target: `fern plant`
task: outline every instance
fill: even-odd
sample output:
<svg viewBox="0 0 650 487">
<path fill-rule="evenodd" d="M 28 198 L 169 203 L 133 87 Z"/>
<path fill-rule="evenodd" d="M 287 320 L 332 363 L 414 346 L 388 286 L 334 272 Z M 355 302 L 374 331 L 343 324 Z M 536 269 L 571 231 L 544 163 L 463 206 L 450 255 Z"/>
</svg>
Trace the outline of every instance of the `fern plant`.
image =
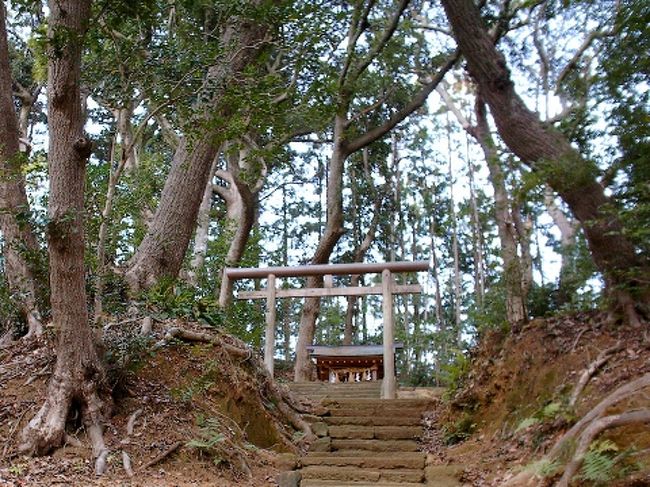
<svg viewBox="0 0 650 487">
<path fill-rule="evenodd" d="M 214 464 L 218 465 L 224 461 L 221 454 L 220 448 L 226 440 L 226 436 L 221 431 L 222 426 L 217 418 L 205 418 L 200 415 L 197 419 L 197 423 L 200 427 L 199 432 L 199 436 L 187 442 L 186 446 L 195 449 L 201 454 L 205 454 L 212 458 Z"/>
<path fill-rule="evenodd" d="M 632 455 L 632 450 L 626 450 L 621 453 L 617 444 L 610 440 L 606 439 L 593 442 L 590 447 L 584 458 L 581 470 L 577 478 L 581 480 L 592 482 L 595 486 L 602 486 L 609 485 L 612 481 L 623 477 L 636 469 L 636 465 L 626 463 L 627 458 Z"/>
</svg>

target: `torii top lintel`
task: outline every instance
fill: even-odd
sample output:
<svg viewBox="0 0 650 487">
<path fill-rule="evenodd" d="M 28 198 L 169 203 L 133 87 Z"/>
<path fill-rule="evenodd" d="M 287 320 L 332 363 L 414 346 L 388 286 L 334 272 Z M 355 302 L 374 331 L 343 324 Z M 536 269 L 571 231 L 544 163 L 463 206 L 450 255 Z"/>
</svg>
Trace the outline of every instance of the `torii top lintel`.
<svg viewBox="0 0 650 487">
<path fill-rule="evenodd" d="M 360 263 L 338 264 L 306 265 L 298 266 L 251 268 L 226 268 L 223 273 L 228 279 L 233 280 L 256 278 L 265 278 L 270 275 L 277 277 L 289 277 L 335 275 L 348 275 L 378 273 L 388 270 L 393 273 L 412 272 L 419 272 L 429 270 L 429 261 L 420 261 L 403 261 L 380 263 Z"/>
</svg>

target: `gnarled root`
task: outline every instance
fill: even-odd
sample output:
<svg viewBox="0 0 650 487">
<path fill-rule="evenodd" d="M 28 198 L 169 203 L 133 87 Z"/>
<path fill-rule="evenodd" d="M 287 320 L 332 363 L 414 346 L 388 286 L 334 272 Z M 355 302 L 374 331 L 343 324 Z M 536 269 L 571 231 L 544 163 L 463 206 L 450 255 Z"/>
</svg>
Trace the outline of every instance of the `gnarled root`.
<svg viewBox="0 0 650 487">
<path fill-rule="evenodd" d="M 574 439 L 590 424 L 602 416 L 608 408 L 624 400 L 650 386 L 650 372 L 639 378 L 628 382 L 615 390 L 593 408 L 560 438 L 550 451 L 548 457 L 552 459 L 557 458 L 563 449 L 570 441 Z"/>
<path fill-rule="evenodd" d="M 29 422 L 22 432 L 19 451 L 26 454 L 35 455 L 45 455 L 62 446 L 66 438 L 65 428 L 67 419 L 71 409 L 79 407 L 82 415 L 83 422 L 91 442 L 93 455 L 96 460 L 95 471 L 99 475 L 105 472 L 108 452 L 103 439 L 103 420 L 106 403 L 99 397 L 97 375 L 89 370 L 87 375 L 75 376 L 57 369 L 50 382 L 46 399 L 39 411 Z"/>
<path fill-rule="evenodd" d="M 575 387 L 569 400 L 569 406 L 574 407 L 579 397 L 593 375 L 608 362 L 611 357 L 616 353 L 624 348 L 620 342 L 615 345 L 607 349 L 602 351 L 598 356 L 582 373 L 578 382 Z"/>
<path fill-rule="evenodd" d="M 256 371 L 258 371 L 258 380 L 263 384 L 259 390 L 260 394 L 267 397 L 277 406 L 277 411 L 285 418 L 277 418 L 281 424 L 283 419 L 287 419 L 295 429 L 303 433 L 302 443 L 309 443 L 316 438 L 309 424 L 303 420 L 299 413 L 308 411 L 288 390 L 282 390 L 268 373 L 260 358 L 253 353 L 247 345 L 236 338 L 224 335 L 189 330 L 177 327 L 172 327 L 167 330 L 164 338 L 155 344 L 153 348 L 160 348 L 173 339 L 178 339 L 189 342 L 212 343 L 222 348 L 231 356 L 238 359 L 252 362 Z M 276 415 L 276 411 L 270 410 L 271 415 Z"/>
<path fill-rule="evenodd" d="M 568 487 L 571 480 L 580 467 L 592 441 L 604 430 L 631 424 L 650 423 L 650 409 L 641 409 L 643 410 L 630 411 L 600 418 L 589 425 L 580 436 L 578 442 L 575 452 L 572 459 L 567 465 L 561 478 L 556 485 L 556 487 Z"/>
<path fill-rule="evenodd" d="M 27 334 L 22 338 L 26 340 L 35 337 L 39 337 L 43 334 L 43 330 L 42 319 L 38 310 L 34 309 L 27 313 L 27 318 L 28 330 Z"/>
</svg>

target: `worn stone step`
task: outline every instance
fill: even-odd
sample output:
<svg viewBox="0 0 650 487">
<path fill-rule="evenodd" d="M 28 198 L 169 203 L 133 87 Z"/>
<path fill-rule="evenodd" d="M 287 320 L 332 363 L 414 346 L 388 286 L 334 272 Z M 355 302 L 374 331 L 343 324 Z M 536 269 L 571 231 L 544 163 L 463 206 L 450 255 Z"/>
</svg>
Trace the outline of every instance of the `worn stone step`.
<svg viewBox="0 0 650 487">
<path fill-rule="evenodd" d="M 421 487 L 425 484 L 418 482 L 417 483 L 407 482 L 350 482 L 343 483 L 337 480 L 332 481 L 328 480 L 312 479 L 304 479 L 299 486 L 303 487 Z"/>
<path fill-rule="evenodd" d="M 360 469 L 354 466 L 308 466 L 301 469 L 302 479 L 311 479 L 334 480 L 345 482 L 377 482 L 381 481 L 394 482 L 410 482 L 415 483 L 424 481 L 424 471 L 421 469 Z"/>
<path fill-rule="evenodd" d="M 354 399 L 333 399 L 324 404 L 325 405 L 332 408 L 343 408 L 362 407 L 375 408 L 379 407 L 384 408 L 390 408 L 394 409 L 399 408 L 418 408 L 425 409 L 435 404 L 435 400 L 424 398 L 422 399 L 362 399 L 358 400 Z"/>
<path fill-rule="evenodd" d="M 458 464 L 451 464 L 449 465 L 429 465 L 425 467 L 425 478 L 428 486 L 437 487 L 459 487 L 463 484 L 460 480 L 462 472 L 465 470 L 466 466 Z"/>
<path fill-rule="evenodd" d="M 317 386 L 309 385 L 288 385 L 289 389 L 293 391 L 302 391 L 300 392 L 309 391 L 349 391 L 353 390 L 374 391 L 380 391 L 382 386 L 378 385 L 355 384 L 353 385 L 333 385 L 327 386 L 315 385 Z"/>
<path fill-rule="evenodd" d="M 334 439 L 337 438 L 362 439 L 384 439 L 389 440 L 412 439 L 419 438 L 422 434 L 422 427 L 418 426 L 367 426 L 345 425 L 339 426 L 329 426 L 329 436 Z"/>
<path fill-rule="evenodd" d="M 379 452 L 389 452 L 393 451 L 400 452 L 414 452 L 418 451 L 418 445 L 416 441 L 412 440 L 388 440 L 366 439 L 331 439 L 330 448 L 335 451 L 340 450 L 365 450 Z"/>
<path fill-rule="evenodd" d="M 327 405 L 329 417 L 391 417 L 416 418 L 419 420 L 422 416 L 424 410 L 420 408 L 414 408 L 404 407 L 402 408 L 386 407 L 381 406 L 377 407 L 372 406 L 366 407 L 342 407 L 332 408 Z"/>
<path fill-rule="evenodd" d="M 321 419 L 330 426 L 347 425 L 372 426 L 416 426 L 421 424 L 421 415 L 405 416 L 371 416 L 326 416 Z"/>
<path fill-rule="evenodd" d="M 301 458 L 300 463 L 304 466 L 314 465 L 331 466 L 353 466 L 357 468 L 384 469 L 423 469 L 425 464 L 426 454 L 419 452 L 392 452 L 388 453 L 362 452 L 363 454 L 356 453 L 351 455 L 347 455 L 342 452 L 329 452 L 330 454 L 323 453 L 313 454 L 309 454 Z"/>
</svg>

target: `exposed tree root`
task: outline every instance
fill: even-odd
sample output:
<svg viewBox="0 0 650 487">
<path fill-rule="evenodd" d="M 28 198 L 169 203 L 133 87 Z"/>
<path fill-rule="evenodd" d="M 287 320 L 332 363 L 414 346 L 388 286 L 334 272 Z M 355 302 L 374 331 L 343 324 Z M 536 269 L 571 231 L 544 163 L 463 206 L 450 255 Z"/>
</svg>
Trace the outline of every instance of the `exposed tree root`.
<svg viewBox="0 0 650 487">
<path fill-rule="evenodd" d="M 27 334 L 23 336 L 23 339 L 26 340 L 36 337 L 40 337 L 43 333 L 44 329 L 43 330 L 42 319 L 38 310 L 34 309 L 27 313 L 27 318 L 28 330 Z"/>
<path fill-rule="evenodd" d="M 601 352 L 598 356 L 582 373 L 573 391 L 569 400 L 569 406 L 574 407 L 580 395 L 590 380 L 596 372 L 610 360 L 614 355 L 616 353 L 624 348 L 620 341 L 617 344 Z"/>
<path fill-rule="evenodd" d="M 548 457 L 552 459 L 558 458 L 565 447 L 572 441 L 586 428 L 593 422 L 602 416 L 608 408 L 619 402 L 628 398 L 633 395 L 638 393 L 645 388 L 650 387 L 650 373 L 648 373 L 619 387 L 607 396 L 586 414 L 571 428 L 560 438 L 549 452 Z"/>
<path fill-rule="evenodd" d="M 146 336 L 150 334 L 151 334 L 153 327 L 153 321 L 152 317 L 148 316 L 145 316 L 142 320 L 141 328 L 140 331 L 140 335 L 142 336 Z"/>
<path fill-rule="evenodd" d="M 577 445 L 566 466 L 563 475 L 555 487 L 567 487 L 572 478 L 580 467 L 591 442 L 603 431 L 610 428 L 636 423 L 650 423 L 650 409 L 627 411 L 621 413 L 603 417 L 607 409 L 620 402 L 642 392 L 644 388 L 650 387 L 650 372 L 638 378 L 630 381 L 619 387 L 603 399 L 585 415 L 557 441 L 546 456 L 547 460 L 554 461 L 565 455 L 571 444 Z M 620 344 L 604 351 L 592 365 L 596 364 L 606 356 L 610 356 L 617 350 Z"/>
<path fill-rule="evenodd" d="M 244 360 L 252 362 L 260 383 L 259 393 L 272 401 L 277 407 L 278 413 L 284 418 L 279 418 L 274 410 L 269 411 L 282 424 L 284 419 L 288 419 L 292 426 L 303 433 L 302 444 L 307 444 L 316 438 L 307 422 L 302 419 L 299 413 L 308 412 L 308 408 L 300 403 L 291 393 L 288 389 L 280 388 L 277 384 L 269 375 L 260 358 L 255 355 L 247 345 L 233 337 L 185 329 L 177 327 L 171 327 L 166 332 L 164 338 L 155 344 L 153 348 L 161 348 L 172 340 L 177 339 L 190 342 L 211 343 L 223 348 L 229 355 Z"/>
<path fill-rule="evenodd" d="M 39 455 L 47 454 L 63 445 L 67 436 L 65 431 L 66 421 L 71 410 L 79 407 L 81 411 L 81 416 L 92 446 L 93 456 L 96 460 L 95 467 L 96 474 L 100 475 L 105 472 L 108 452 L 103 439 L 103 429 L 102 425 L 106 403 L 101 400 L 97 392 L 99 377 L 95 368 L 91 367 L 75 378 L 64 370 L 56 370 L 48 386 L 48 391 L 44 404 L 22 432 L 19 451 L 26 454 Z"/>
<path fill-rule="evenodd" d="M 626 425 L 633 424 L 650 423 L 650 409 L 643 409 L 641 410 L 631 411 L 599 418 L 591 423 L 580 435 L 574 455 L 565 468 L 563 475 L 556 485 L 556 487 L 568 487 L 571 480 L 580 467 L 592 441 L 604 430 Z"/>
<path fill-rule="evenodd" d="M 184 444 L 180 441 L 173 444 L 166 450 L 142 466 L 137 471 L 143 471 L 159 463 L 175 452 L 177 450 Z"/>
<path fill-rule="evenodd" d="M 14 330 L 10 329 L 8 331 L 3 334 L 0 338 L 0 350 L 7 348 L 8 348 L 14 344 L 15 342 L 13 339 L 13 331 Z"/>
<path fill-rule="evenodd" d="M 126 426 L 126 436 L 121 442 L 123 446 L 130 444 L 130 439 L 133 434 L 136 418 L 142 413 L 142 409 L 138 409 L 130 416 Z M 123 447 L 122 452 L 122 461 L 124 469 L 126 473 L 131 478 L 134 474 L 130 458 L 126 450 Z"/>
</svg>

